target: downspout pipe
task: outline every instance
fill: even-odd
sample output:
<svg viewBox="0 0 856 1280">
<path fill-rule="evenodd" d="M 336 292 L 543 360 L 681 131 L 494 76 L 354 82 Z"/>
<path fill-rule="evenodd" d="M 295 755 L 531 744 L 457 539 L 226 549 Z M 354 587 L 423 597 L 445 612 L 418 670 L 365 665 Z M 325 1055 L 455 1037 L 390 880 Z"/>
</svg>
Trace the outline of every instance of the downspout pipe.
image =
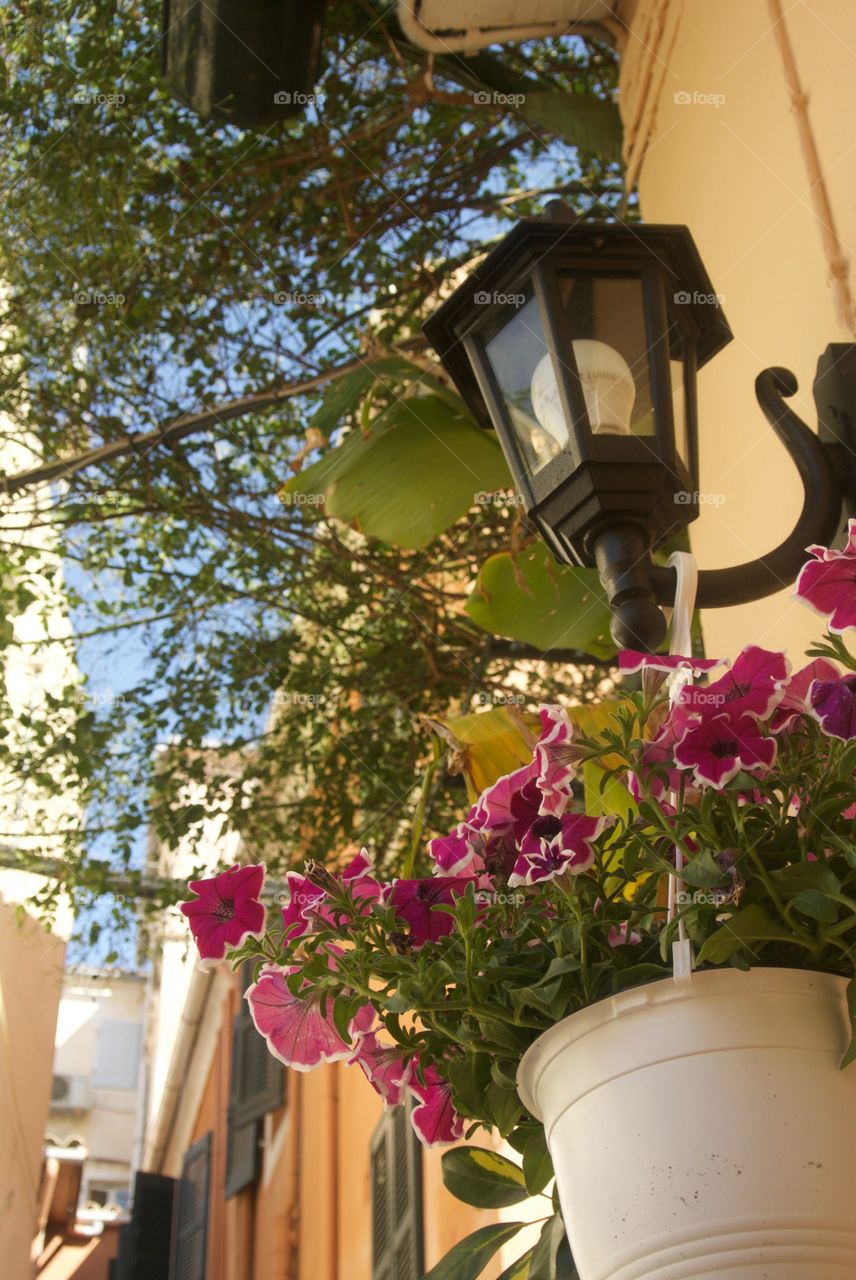
<svg viewBox="0 0 856 1280">
<path fill-rule="evenodd" d="M 175 1120 L 179 1098 L 185 1085 L 187 1069 L 195 1048 L 200 1029 L 215 982 L 212 974 L 195 969 L 192 975 L 184 1010 L 181 1017 L 154 1126 L 146 1141 L 142 1167 L 150 1172 L 163 1173 L 163 1166 Z"/>
</svg>

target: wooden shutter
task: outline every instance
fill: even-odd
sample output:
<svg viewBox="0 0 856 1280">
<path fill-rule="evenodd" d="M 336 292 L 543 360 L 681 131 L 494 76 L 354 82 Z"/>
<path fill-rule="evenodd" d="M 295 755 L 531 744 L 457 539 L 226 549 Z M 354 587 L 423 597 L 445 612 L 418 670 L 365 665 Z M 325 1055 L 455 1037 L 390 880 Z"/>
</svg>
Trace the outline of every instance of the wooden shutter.
<svg viewBox="0 0 856 1280">
<path fill-rule="evenodd" d="M 172 1224 L 176 1183 L 175 1179 L 156 1174 L 137 1172 L 135 1180 L 131 1220 L 119 1229 L 119 1245 L 117 1257 L 111 1261 L 109 1280 L 169 1280 Z"/>
<path fill-rule="evenodd" d="M 209 1132 L 185 1153 L 181 1178 L 177 1189 L 172 1237 L 172 1252 L 169 1280 L 205 1280 L 206 1274 L 210 1176 L 212 1136 Z"/>
<path fill-rule="evenodd" d="M 225 1195 L 229 1197 L 236 1194 L 255 1181 L 259 1170 L 259 1144 L 261 1136 L 261 1121 L 267 1113 L 283 1105 L 285 1086 L 285 1069 L 269 1051 L 266 1043 L 253 1024 L 246 1001 L 242 1001 L 241 1010 L 233 1021 L 232 1053 L 228 1123 Z M 243 985 L 246 989 L 252 974 L 252 965 L 245 968 Z"/>
<path fill-rule="evenodd" d="M 375 1131 L 371 1147 L 372 1224 L 372 1280 L 420 1280 L 424 1270 L 423 1249 L 421 1148 L 409 1120 L 410 1104 L 385 1113 Z"/>
</svg>

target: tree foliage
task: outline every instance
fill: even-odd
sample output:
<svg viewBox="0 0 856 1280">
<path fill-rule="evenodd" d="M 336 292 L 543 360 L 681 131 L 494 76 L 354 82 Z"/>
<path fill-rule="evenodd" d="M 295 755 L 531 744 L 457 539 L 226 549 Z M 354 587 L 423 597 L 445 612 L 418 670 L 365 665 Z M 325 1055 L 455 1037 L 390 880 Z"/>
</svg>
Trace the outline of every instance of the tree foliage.
<svg viewBox="0 0 856 1280">
<path fill-rule="evenodd" d="M 337 492 L 336 502 L 281 501 L 281 485 L 349 438 L 381 438 L 393 417 L 423 419 L 427 392 L 460 416 L 418 331 L 441 286 L 518 217 L 536 213 L 556 190 L 586 215 L 606 216 L 621 198 L 612 53 L 577 39 L 505 47 L 472 59 L 434 58 L 406 44 L 390 5 L 345 2 L 331 7 L 317 97 L 303 116 L 254 132 L 203 122 L 167 95 L 159 73 L 160 5 L 152 0 L 37 0 L 0 14 L 6 60 L 0 128 L 5 174 L 0 217 L 4 359 L 1 369 L 4 438 L 31 442 L 36 460 L 53 461 L 211 409 L 214 422 L 201 433 L 131 451 L 16 501 L 0 527 L 4 614 L 14 618 L 46 537 L 61 555 L 74 638 L 59 640 L 99 682 L 82 692 L 72 671 L 14 754 L 17 776 L 37 783 L 42 802 L 30 798 L 30 831 L 54 831 L 34 852 L 60 857 L 66 884 L 97 891 L 117 868 L 133 893 L 146 826 L 168 843 L 197 828 L 200 812 L 222 811 L 253 853 L 283 863 L 365 840 L 393 859 L 420 796 L 420 774 L 435 754 L 418 718 L 520 697 L 519 649 L 489 637 L 465 601 L 491 555 L 523 552 L 530 539 L 513 504 L 475 499 L 498 480 L 472 475 L 473 500 L 434 524 L 431 541 L 381 542 Z M 312 388 L 236 418 L 215 411 L 223 403 L 301 381 Z M 459 794 L 436 772 L 426 795 L 428 828 L 445 824 Z M 554 697 L 570 679 L 561 666 L 533 665 L 526 697 Z M 70 779 L 83 807 L 56 825 L 54 796 Z M 460 483 L 460 450 L 449 457 L 449 490 Z M 510 85 L 525 97 L 519 109 L 506 103 Z M 441 473 L 426 478 L 446 498 Z M 8 625 L 0 640 L 19 646 Z"/>
</svg>

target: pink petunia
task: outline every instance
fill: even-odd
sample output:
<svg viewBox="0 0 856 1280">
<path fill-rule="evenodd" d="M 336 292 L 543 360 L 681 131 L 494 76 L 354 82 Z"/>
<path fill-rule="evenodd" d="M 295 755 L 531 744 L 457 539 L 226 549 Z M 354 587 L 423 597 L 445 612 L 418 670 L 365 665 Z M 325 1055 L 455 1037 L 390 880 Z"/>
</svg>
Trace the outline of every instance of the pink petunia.
<svg viewBox="0 0 856 1280">
<path fill-rule="evenodd" d="M 737 716 L 723 714 L 692 724 L 675 749 L 675 762 L 683 768 L 692 769 L 696 782 L 722 788 L 741 771 L 771 766 L 776 755 L 776 742 L 773 737 L 763 737 L 757 719 L 750 712 Z"/>
<path fill-rule="evenodd" d="M 775 733 L 790 732 L 799 727 L 801 716 L 810 711 L 809 692 L 812 683 L 817 680 L 838 680 L 839 672 L 834 663 L 823 657 L 809 663 L 789 678 L 783 690 L 783 697 L 775 709 L 769 722 L 771 730 Z"/>
<path fill-rule="evenodd" d="M 296 970 L 266 964 L 256 983 L 249 987 L 245 994 L 256 1029 L 265 1039 L 272 1054 L 287 1066 L 299 1071 L 308 1071 L 323 1063 L 346 1059 L 353 1055 L 355 1046 L 341 1037 L 333 1022 L 332 1001 L 328 1001 L 326 1011 L 322 1013 L 320 992 L 311 992 L 305 997 L 292 993 L 286 978 Z M 361 1007 L 349 1026 L 349 1034 L 357 1037 L 370 1031 L 375 1018 L 371 1004 Z"/>
<path fill-rule="evenodd" d="M 829 631 L 836 635 L 856 626 L 856 518 L 848 522 L 848 540 L 844 549 L 836 550 L 815 545 L 806 549 L 814 557 L 801 570 L 795 586 L 795 596 L 820 615 L 827 618 Z"/>
<path fill-rule="evenodd" d="M 435 942 L 452 932 L 455 926 L 454 919 L 448 912 L 434 909 L 439 906 L 451 905 L 456 897 L 462 896 L 468 885 L 478 883 L 474 877 L 449 877 L 395 880 L 387 892 L 387 900 L 393 907 L 397 916 L 409 925 L 409 942 L 414 946 L 420 946 L 427 942 Z"/>
<path fill-rule="evenodd" d="M 646 669 L 670 674 L 678 670 L 688 670 L 695 674 L 703 674 L 723 664 L 723 660 L 716 658 L 696 658 L 691 656 L 650 654 L 632 650 L 622 650 L 618 656 L 619 670 L 630 675 Z"/>
<path fill-rule="evenodd" d="M 585 872 L 593 865 L 595 858 L 593 842 L 601 833 L 606 823 L 604 818 L 592 818 L 585 814 L 571 813 L 559 818 L 552 815 L 542 816 L 533 823 L 520 846 L 520 852 L 508 881 L 509 887 L 533 884 L 553 879 L 567 872 L 574 876 Z"/>
<path fill-rule="evenodd" d="M 850 674 L 830 680 L 817 680 L 810 686 L 809 697 L 811 711 L 827 735 L 847 741 L 856 737 L 856 674 Z"/>
<path fill-rule="evenodd" d="M 573 743 L 573 726 L 565 710 L 557 705 L 541 706 L 539 711 L 542 727 L 542 732 L 534 748 L 535 782 L 540 795 L 539 810 L 540 814 L 561 814 L 567 809 L 572 797 L 572 787 L 580 757 L 579 750 Z"/>
<path fill-rule="evenodd" d="M 762 720 L 769 715 L 781 700 L 790 669 L 788 661 L 783 652 L 766 650 L 758 646 L 750 645 L 743 649 L 727 673 L 706 687 L 687 686 L 681 691 L 677 705 L 692 715 L 715 716 L 727 712 L 732 716 L 750 714 Z"/>
<path fill-rule="evenodd" d="M 467 827 L 466 823 L 460 823 L 449 835 L 433 838 L 429 843 L 429 852 L 435 863 L 438 876 L 455 876 L 466 870 L 480 870 L 480 867 L 472 867 L 476 857 L 475 834 Z"/>
<path fill-rule="evenodd" d="M 380 1041 L 376 1033 L 371 1031 L 358 1038 L 355 1051 L 349 1060 L 349 1065 L 355 1063 L 360 1066 L 369 1082 L 383 1100 L 385 1109 L 399 1106 L 404 1102 L 406 1086 L 412 1078 L 412 1064 L 404 1060 L 400 1047 Z"/>
<path fill-rule="evenodd" d="M 441 1077 L 435 1066 L 429 1066 L 423 1070 L 424 1084 L 419 1081 L 415 1074 L 406 1087 L 419 1101 L 412 1111 L 411 1118 L 413 1126 L 423 1145 L 430 1147 L 450 1144 L 460 1139 L 464 1134 L 465 1121 L 453 1108 L 451 1084 Z"/>
<path fill-rule="evenodd" d="M 227 949 L 237 947 L 248 937 L 260 938 L 264 932 L 266 911 L 259 899 L 265 879 L 265 866 L 258 864 L 244 867 L 237 865 L 211 878 L 190 882 L 188 887 L 197 897 L 180 905 L 180 910 L 187 919 L 200 956 L 200 968 L 209 969 L 225 958 Z"/>
<path fill-rule="evenodd" d="M 282 910 L 282 917 L 284 928 L 285 938 L 296 938 L 304 934 L 308 927 L 308 916 L 326 897 L 325 891 L 313 884 L 304 875 L 290 870 L 286 875 L 286 882 L 289 895 L 288 902 Z"/>
</svg>

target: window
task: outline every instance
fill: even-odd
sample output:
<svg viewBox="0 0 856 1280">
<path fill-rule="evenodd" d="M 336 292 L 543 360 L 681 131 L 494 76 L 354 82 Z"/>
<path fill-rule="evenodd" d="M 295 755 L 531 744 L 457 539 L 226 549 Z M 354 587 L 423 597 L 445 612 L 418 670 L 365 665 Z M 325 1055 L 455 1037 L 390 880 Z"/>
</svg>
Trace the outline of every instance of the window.
<svg viewBox="0 0 856 1280">
<path fill-rule="evenodd" d="M 247 1002 L 242 999 L 240 1011 L 233 1021 L 232 1052 L 225 1191 L 227 1197 L 237 1194 L 256 1180 L 259 1170 L 259 1145 L 263 1116 L 283 1105 L 285 1085 L 285 1069 L 269 1051 L 266 1043 L 253 1024 Z M 252 965 L 246 964 L 242 973 L 242 986 L 245 991 L 252 980 Z"/>
<path fill-rule="evenodd" d="M 131 1221 L 119 1228 L 119 1254 L 110 1264 L 109 1280 L 169 1280 L 170 1252 L 175 1186 L 175 1179 L 160 1175 L 138 1172 L 135 1179 Z"/>
<path fill-rule="evenodd" d="M 421 1149 L 410 1122 L 410 1105 L 385 1112 L 375 1131 L 371 1147 L 372 1226 L 372 1280 L 419 1280 L 424 1270 L 423 1251 Z"/>
<path fill-rule="evenodd" d="M 95 1069 L 92 1082 L 95 1088 L 125 1090 L 137 1089 L 139 1075 L 141 1028 L 138 1023 L 130 1021 L 105 1020 L 98 1026 L 96 1044 Z"/>
<path fill-rule="evenodd" d="M 212 1134 L 209 1132 L 185 1153 L 182 1171 L 175 1198 L 172 1238 L 172 1252 L 168 1280 L 205 1280 L 207 1263 L 207 1240 Z"/>
</svg>

